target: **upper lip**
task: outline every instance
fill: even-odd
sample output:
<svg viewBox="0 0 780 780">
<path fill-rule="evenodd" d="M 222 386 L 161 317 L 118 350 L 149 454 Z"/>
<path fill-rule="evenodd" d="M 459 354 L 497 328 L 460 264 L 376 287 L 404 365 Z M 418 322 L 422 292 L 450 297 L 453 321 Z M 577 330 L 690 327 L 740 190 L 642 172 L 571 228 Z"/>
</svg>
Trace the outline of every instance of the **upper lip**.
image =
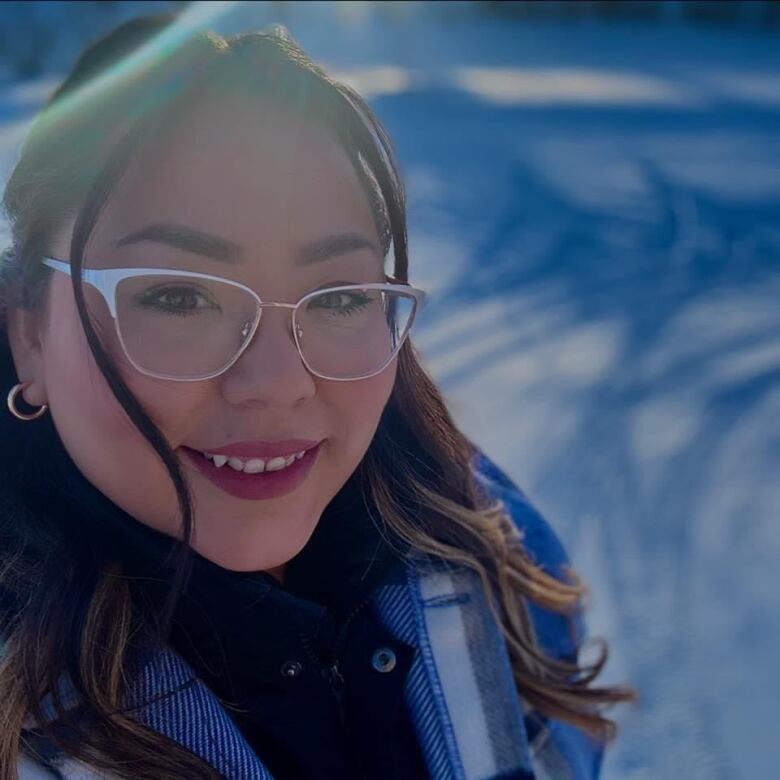
<svg viewBox="0 0 780 780">
<path fill-rule="evenodd" d="M 263 441 L 257 440 L 232 443 L 221 447 L 205 448 L 199 451 L 219 455 L 233 456 L 243 459 L 257 457 L 257 458 L 280 457 L 291 455 L 314 447 L 319 444 L 321 440 L 290 439 L 278 441 Z"/>
</svg>

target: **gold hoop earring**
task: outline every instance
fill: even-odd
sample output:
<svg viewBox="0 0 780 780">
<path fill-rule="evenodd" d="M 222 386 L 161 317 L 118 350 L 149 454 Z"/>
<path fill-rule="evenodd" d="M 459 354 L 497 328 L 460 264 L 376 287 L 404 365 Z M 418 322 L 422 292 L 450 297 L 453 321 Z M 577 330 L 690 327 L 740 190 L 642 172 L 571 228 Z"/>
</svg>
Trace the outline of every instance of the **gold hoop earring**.
<svg viewBox="0 0 780 780">
<path fill-rule="evenodd" d="M 44 404 L 35 412 L 31 414 L 26 414 L 18 411 L 15 406 L 16 396 L 31 383 L 29 382 L 21 382 L 12 387 L 7 396 L 7 405 L 12 414 L 19 419 L 27 421 L 36 419 L 44 414 L 48 410 L 48 405 Z"/>
</svg>

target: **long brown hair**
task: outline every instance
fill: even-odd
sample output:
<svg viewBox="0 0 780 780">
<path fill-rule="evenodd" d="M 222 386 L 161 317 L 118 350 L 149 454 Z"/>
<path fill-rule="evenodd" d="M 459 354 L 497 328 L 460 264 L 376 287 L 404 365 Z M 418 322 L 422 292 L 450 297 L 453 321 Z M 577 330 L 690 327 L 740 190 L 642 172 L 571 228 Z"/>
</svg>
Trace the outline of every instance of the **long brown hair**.
<svg viewBox="0 0 780 780">
<path fill-rule="evenodd" d="M 361 96 L 316 66 L 282 28 L 227 39 L 208 33 L 184 35 L 165 17 L 146 17 L 125 24 L 87 49 L 34 124 L 5 190 L 4 205 L 12 227 L 12 245 L 0 265 L 0 324 L 11 306 L 44 311 L 49 271 L 39 262 L 66 219 L 76 217 L 70 256 L 74 296 L 89 347 L 119 404 L 157 452 L 175 485 L 182 517 L 182 537 L 174 564 L 175 578 L 162 614 L 145 612 L 117 563 L 63 525 L 56 513 L 42 507 L 32 520 L 21 507 L 0 507 L 0 587 L 4 649 L 0 670 L 0 780 L 14 778 L 19 747 L 35 752 L 24 726 L 31 718 L 37 732 L 74 757 L 125 778 L 148 776 L 164 780 L 217 777 L 216 772 L 194 755 L 120 711 L 135 638 L 144 631 L 163 643 L 189 570 L 192 511 L 188 484 L 166 439 L 115 370 L 86 312 L 80 274 L 85 246 L 105 204 L 130 161 L 193 102 L 232 90 L 247 99 L 278 101 L 334 133 L 359 173 L 387 248 L 392 247 L 395 281 L 406 282 L 408 266 L 404 192 L 389 137 Z M 471 465 L 476 449 L 457 428 L 440 393 L 407 340 L 400 353 L 396 383 L 373 440 L 358 468 L 359 483 L 374 520 L 414 551 L 453 562 L 477 573 L 506 640 L 518 691 L 528 705 L 546 716 L 569 721 L 601 739 L 613 738 L 616 725 L 601 712 L 606 705 L 633 698 L 630 688 L 592 685 L 607 659 L 606 646 L 590 664 L 547 657 L 536 639 L 528 607 L 531 602 L 575 620 L 587 590 L 572 571 L 556 578 L 534 565 L 501 501 L 486 502 L 475 484 Z M 40 451 L 61 463 L 67 458 L 51 425 L 42 421 Z M 77 719 L 60 699 L 58 684 L 64 674 L 69 677 L 82 702 Z M 15 422 L 9 434 L 23 463 L 28 430 Z M 49 722 L 39 702 L 50 695 L 57 720 Z"/>
</svg>

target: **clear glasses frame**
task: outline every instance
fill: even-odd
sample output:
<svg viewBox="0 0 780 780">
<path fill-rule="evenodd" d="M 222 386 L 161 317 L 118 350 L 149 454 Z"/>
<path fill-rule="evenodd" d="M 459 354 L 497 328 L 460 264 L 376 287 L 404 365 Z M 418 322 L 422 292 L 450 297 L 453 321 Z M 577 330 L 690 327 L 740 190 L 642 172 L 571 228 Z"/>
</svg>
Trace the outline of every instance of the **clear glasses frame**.
<svg viewBox="0 0 780 780">
<path fill-rule="evenodd" d="M 398 353 L 410 332 L 418 311 L 425 303 L 427 295 L 424 291 L 406 284 L 388 283 L 374 283 L 342 285 L 318 289 L 306 294 L 296 303 L 263 301 L 253 289 L 239 282 L 222 277 L 203 273 L 176 269 L 144 268 L 126 268 L 90 269 L 82 268 L 82 279 L 97 290 L 103 297 L 114 322 L 119 341 L 128 360 L 140 373 L 152 377 L 175 381 L 201 381 L 217 377 L 229 369 L 250 345 L 259 326 L 263 308 L 268 307 L 291 309 L 293 338 L 302 362 L 310 373 L 321 378 L 333 381 L 353 381 L 370 378 L 382 372 Z M 123 339 L 117 316 L 117 301 L 116 292 L 118 284 L 126 278 L 151 275 L 172 275 L 209 280 L 232 285 L 249 293 L 257 302 L 257 313 L 241 348 L 227 364 L 213 372 L 193 377 L 182 377 L 149 371 L 141 366 L 132 358 Z M 389 357 L 379 369 L 359 376 L 351 377 L 332 377 L 314 370 L 303 355 L 300 340 L 302 332 L 295 320 L 296 310 L 308 300 L 324 293 L 350 290 L 375 290 L 402 293 L 413 298 L 414 303 L 407 327 Z M 51 268 L 71 275 L 70 263 L 51 257 L 43 257 L 42 263 Z"/>
</svg>

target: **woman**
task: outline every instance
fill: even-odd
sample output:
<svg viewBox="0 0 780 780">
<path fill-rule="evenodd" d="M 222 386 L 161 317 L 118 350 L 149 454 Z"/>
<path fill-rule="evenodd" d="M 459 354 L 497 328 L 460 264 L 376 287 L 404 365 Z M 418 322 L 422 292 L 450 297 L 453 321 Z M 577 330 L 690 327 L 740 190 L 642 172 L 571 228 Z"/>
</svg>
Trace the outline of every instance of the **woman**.
<svg viewBox="0 0 780 780">
<path fill-rule="evenodd" d="M 557 538 L 516 487 L 455 427 L 440 394 L 417 360 L 407 335 L 425 295 L 408 284 L 404 200 L 388 137 L 358 94 L 327 77 L 282 31 L 232 38 L 185 34 L 164 18 L 128 22 L 87 50 L 34 124 L 4 193 L 14 241 L 2 263 L 2 371 L 10 412 L 3 421 L 2 544 L 1 776 L 87 778 L 594 778 L 613 726 L 601 707 L 630 697 L 630 690 L 592 686 L 607 657 L 580 663 L 582 586 L 570 571 Z"/>
</svg>

